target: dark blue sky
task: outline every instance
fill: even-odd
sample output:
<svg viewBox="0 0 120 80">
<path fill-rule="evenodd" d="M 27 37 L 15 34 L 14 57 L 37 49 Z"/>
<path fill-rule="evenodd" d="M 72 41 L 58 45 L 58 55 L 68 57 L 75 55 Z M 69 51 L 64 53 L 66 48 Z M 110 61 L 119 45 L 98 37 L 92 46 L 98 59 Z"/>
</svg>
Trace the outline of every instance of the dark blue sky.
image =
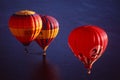
<svg viewBox="0 0 120 80">
<path fill-rule="evenodd" d="M 85 69 L 83 64 L 75 57 L 69 48 L 67 42 L 68 36 L 71 31 L 72 30 L 77 27 L 83 25 L 87 24 L 91 24 L 99 26 L 104 29 L 107 33 L 109 38 L 109 41 L 108 46 L 103 56 L 97 61 L 95 63 L 93 66 L 92 72 L 90 76 L 93 80 L 119 80 L 120 62 L 119 63 L 120 57 L 120 49 L 119 51 L 120 45 L 120 36 L 119 38 L 120 30 L 120 12 L 118 8 L 120 7 L 119 2 L 119 0 L 67 0 L 69 1 L 61 0 L 28 0 L 30 1 L 13 0 L 7 1 L 9 0 L 0 0 L 0 64 L 0 80 L 31 80 L 41 80 L 43 75 L 41 70 L 44 70 L 41 66 L 45 66 L 42 63 L 42 56 L 36 54 L 42 52 L 41 48 L 33 41 L 29 47 L 32 54 L 28 55 L 27 57 L 24 53 L 24 46 L 15 39 L 11 34 L 8 28 L 8 21 L 10 16 L 15 12 L 24 9 L 34 10 L 36 12 L 43 15 L 49 15 L 55 17 L 58 21 L 60 25 L 60 30 L 58 35 L 53 42 L 52 42 L 47 51 L 47 65 L 46 63 L 47 68 L 45 70 L 48 70 L 48 75 L 51 73 L 52 77 L 56 77 L 55 80 L 88 80 L 88 76 Z M 35 76 L 33 75 L 37 75 L 37 77 Z M 54 72 L 51 71 L 53 70 Z"/>
</svg>

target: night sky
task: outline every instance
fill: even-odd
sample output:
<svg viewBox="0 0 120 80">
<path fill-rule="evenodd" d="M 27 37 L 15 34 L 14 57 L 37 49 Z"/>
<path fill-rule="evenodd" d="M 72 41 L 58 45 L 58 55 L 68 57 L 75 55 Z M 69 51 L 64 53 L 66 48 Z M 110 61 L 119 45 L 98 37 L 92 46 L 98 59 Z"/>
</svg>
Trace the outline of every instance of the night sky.
<svg viewBox="0 0 120 80">
<path fill-rule="evenodd" d="M 65 0 L 27 0 L 29 1 L 23 0 L 25 1 L 19 0 L 0 0 L 0 80 L 120 80 L 119 72 L 120 70 L 120 49 L 119 51 L 120 45 L 120 36 L 119 38 L 120 30 L 120 12 L 118 8 L 120 7 L 119 2 L 119 0 Z M 47 53 L 46 59 L 45 61 L 41 55 L 40 55 L 42 51 L 38 44 L 34 41 L 28 46 L 30 53 L 29 55 L 25 55 L 24 48 L 24 46 L 18 41 L 12 35 L 9 30 L 8 25 L 8 21 L 11 15 L 15 12 L 24 9 L 32 10 L 42 15 L 49 15 L 55 17 L 58 21 L 60 26 L 60 30 L 58 35 L 51 44 L 48 48 Z M 108 35 L 109 40 L 108 45 L 106 50 L 99 60 L 96 61 L 93 66 L 91 75 L 87 75 L 87 71 L 84 67 L 83 63 L 76 58 L 68 46 L 68 36 L 73 29 L 79 26 L 86 25 L 86 24 L 90 24 L 99 26 L 105 30 Z"/>
</svg>

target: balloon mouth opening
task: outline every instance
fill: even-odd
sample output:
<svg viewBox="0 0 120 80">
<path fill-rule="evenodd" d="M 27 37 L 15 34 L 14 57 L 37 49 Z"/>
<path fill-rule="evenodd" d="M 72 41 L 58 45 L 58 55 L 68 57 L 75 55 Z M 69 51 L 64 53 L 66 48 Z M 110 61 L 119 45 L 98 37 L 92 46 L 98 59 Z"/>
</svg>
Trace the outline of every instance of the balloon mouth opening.
<svg viewBox="0 0 120 80">
<path fill-rule="evenodd" d="M 92 74 L 91 73 L 91 68 L 85 68 L 88 70 L 86 70 L 88 75 Z"/>
<path fill-rule="evenodd" d="M 23 43 L 24 46 L 29 46 L 30 45 L 30 41 L 29 43 Z"/>
<path fill-rule="evenodd" d="M 90 74 L 91 74 L 92 64 L 88 64 L 90 65 L 86 64 L 85 67 L 87 69 L 87 73 Z"/>
</svg>

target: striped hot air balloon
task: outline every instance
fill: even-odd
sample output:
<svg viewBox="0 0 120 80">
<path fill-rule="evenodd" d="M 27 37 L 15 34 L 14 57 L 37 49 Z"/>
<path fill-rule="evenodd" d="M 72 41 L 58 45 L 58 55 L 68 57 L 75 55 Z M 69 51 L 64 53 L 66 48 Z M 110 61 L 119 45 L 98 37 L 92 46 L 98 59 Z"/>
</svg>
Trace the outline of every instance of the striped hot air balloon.
<svg viewBox="0 0 120 80">
<path fill-rule="evenodd" d="M 22 11 L 17 12 L 10 17 L 9 22 L 9 28 L 11 32 L 13 35 L 14 36 L 18 39 L 16 40 L 19 40 L 22 44 L 26 46 L 30 44 L 30 42 L 34 40 L 38 35 L 39 34 L 42 27 L 42 21 L 40 16 L 33 11 L 26 10 L 22 10 Z"/>
<path fill-rule="evenodd" d="M 9 28 L 14 37 L 19 41 L 25 46 L 27 46 L 37 37 L 41 30 L 42 26 L 42 22 L 41 18 L 38 14 L 33 11 L 27 10 L 22 10 L 20 11 L 19 11 L 14 14 L 10 17 L 8 25 L 9 25 Z"/>
<path fill-rule="evenodd" d="M 42 29 L 40 33 L 36 39 L 35 40 L 43 50 L 44 52 L 43 56 L 44 55 L 46 55 L 46 51 L 51 42 L 52 40 L 53 42 L 53 39 L 57 36 L 59 29 L 59 24 L 57 20 L 51 16 L 44 16 L 40 17 L 42 18 L 42 23 L 43 21 L 42 28 Z"/>
</svg>

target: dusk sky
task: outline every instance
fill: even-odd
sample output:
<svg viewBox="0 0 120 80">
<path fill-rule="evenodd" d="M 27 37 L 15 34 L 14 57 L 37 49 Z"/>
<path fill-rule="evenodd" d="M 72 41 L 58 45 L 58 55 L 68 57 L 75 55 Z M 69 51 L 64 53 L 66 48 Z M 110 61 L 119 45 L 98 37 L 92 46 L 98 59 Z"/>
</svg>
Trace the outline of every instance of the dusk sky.
<svg viewBox="0 0 120 80">
<path fill-rule="evenodd" d="M 120 10 L 117 8 L 120 8 L 119 0 L 65 0 L 27 0 L 29 1 L 23 0 L 25 1 L 19 0 L 0 0 L 0 64 L 0 80 L 120 80 L 120 72 L 119 74 L 120 68 L 120 49 L 119 51 L 120 45 L 120 34 Z M 32 10 L 41 15 L 49 15 L 55 17 L 58 21 L 60 26 L 58 27 L 60 28 L 59 33 L 52 43 L 50 45 L 47 50 L 47 52 L 46 61 L 43 60 L 42 55 L 40 55 L 42 51 L 41 47 L 34 41 L 28 46 L 30 54 L 25 56 L 24 47 L 11 33 L 8 26 L 8 22 L 11 15 L 17 11 L 23 10 L 27 9 L 28 10 Z M 103 55 L 93 64 L 92 73 L 88 76 L 87 71 L 84 67 L 83 63 L 75 57 L 68 45 L 68 37 L 71 31 L 75 28 L 83 25 L 87 25 L 89 24 L 96 25 L 100 27 L 105 30 L 108 35 L 108 39 L 109 39 L 107 48 Z"/>
</svg>

